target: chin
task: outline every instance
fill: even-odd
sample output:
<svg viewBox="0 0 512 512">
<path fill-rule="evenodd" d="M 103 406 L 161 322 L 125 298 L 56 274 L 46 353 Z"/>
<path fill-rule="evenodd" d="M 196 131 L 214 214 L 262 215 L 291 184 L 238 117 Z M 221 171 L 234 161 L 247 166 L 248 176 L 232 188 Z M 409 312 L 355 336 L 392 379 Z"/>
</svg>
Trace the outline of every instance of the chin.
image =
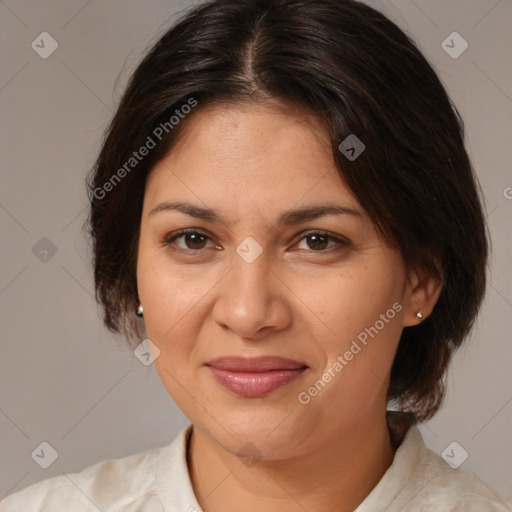
<svg viewBox="0 0 512 512">
<path fill-rule="evenodd" d="M 246 410 L 246 412 L 218 409 L 219 413 L 214 415 L 215 418 L 221 417 L 222 421 L 216 422 L 208 416 L 207 420 L 203 417 L 197 422 L 193 422 L 196 427 L 204 432 L 222 446 L 225 450 L 238 455 L 240 451 L 253 451 L 268 460 L 279 458 L 281 453 L 288 450 L 287 445 L 296 444 L 302 434 L 302 429 L 297 430 L 297 420 L 287 421 L 288 414 L 284 407 L 272 412 L 266 407 L 260 405 L 260 409 Z M 288 419 L 292 418 L 291 414 Z M 247 456 L 251 456 L 250 452 Z"/>
</svg>

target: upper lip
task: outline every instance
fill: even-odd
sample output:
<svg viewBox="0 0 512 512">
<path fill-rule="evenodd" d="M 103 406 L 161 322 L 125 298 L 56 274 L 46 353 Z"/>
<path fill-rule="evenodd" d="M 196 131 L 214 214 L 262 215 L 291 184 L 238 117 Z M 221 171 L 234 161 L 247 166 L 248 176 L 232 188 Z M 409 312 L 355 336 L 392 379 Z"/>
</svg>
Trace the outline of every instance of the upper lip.
<svg viewBox="0 0 512 512">
<path fill-rule="evenodd" d="M 235 356 L 225 356 L 209 361 L 205 366 L 211 366 L 221 370 L 237 372 L 262 372 L 274 370 L 289 370 L 305 368 L 307 366 L 302 363 L 289 359 L 276 356 L 245 357 Z"/>
</svg>

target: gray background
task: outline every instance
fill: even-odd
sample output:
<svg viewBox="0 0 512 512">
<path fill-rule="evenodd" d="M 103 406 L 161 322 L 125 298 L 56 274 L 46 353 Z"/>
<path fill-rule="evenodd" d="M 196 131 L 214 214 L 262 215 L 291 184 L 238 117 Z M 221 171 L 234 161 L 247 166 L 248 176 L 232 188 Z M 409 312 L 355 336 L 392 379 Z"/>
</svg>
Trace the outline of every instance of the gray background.
<svg viewBox="0 0 512 512">
<path fill-rule="evenodd" d="M 191 3 L 182 1 L 88 0 L 6 0 L 0 3 L 1 64 L 0 91 L 1 119 L 0 145 L 2 184 L 0 195 L 1 253 L 0 296 L 1 333 L 0 384 L 0 497 L 50 476 L 78 471 L 100 460 L 120 457 L 169 443 L 187 421 L 164 390 L 153 368 L 140 364 L 124 341 L 104 331 L 93 297 L 89 247 L 81 230 L 86 217 L 85 176 L 94 161 L 102 136 L 129 75 L 149 44 L 170 24 L 176 12 Z M 398 0 L 375 3 L 413 37 L 437 70 L 465 121 L 468 147 L 483 188 L 494 249 L 490 281 L 486 302 L 472 339 L 454 361 L 446 404 L 433 421 L 421 427 L 428 446 L 439 453 L 455 440 L 470 454 L 463 465 L 508 497 L 512 497 L 512 391 L 510 335 L 512 308 L 512 242 L 510 224 L 512 209 L 511 137 L 512 131 L 512 84 L 510 67 L 512 7 L 511 0 Z M 51 56 L 44 60 L 30 47 L 33 40 L 46 30 L 60 45 Z M 30 455 L 45 440 L 57 450 L 59 456 L 47 470 L 39 467 Z M 456 60 L 447 54 L 440 44 L 455 30 L 470 44 L 467 50 Z"/>
</svg>

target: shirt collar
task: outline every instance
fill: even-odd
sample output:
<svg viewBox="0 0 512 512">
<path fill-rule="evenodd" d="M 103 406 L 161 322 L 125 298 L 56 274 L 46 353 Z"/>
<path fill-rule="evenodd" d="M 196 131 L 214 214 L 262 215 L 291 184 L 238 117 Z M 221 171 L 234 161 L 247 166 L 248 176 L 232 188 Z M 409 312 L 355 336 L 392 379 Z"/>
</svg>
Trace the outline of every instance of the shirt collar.
<svg viewBox="0 0 512 512">
<path fill-rule="evenodd" d="M 180 431 L 172 443 L 163 449 L 157 462 L 157 485 L 158 493 L 162 502 L 165 512 L 174 512 L 178 510 L 185 512 L 201 512 L 201 508 L 198 503 L 194 493 L 191 481 L 189 476 L 187 462 L 187 452 L 190 436 L 192 432 L 193 425 L 190 423 Z"/>
<path fill-rule="evenodd" d="M 391 438 L 395 451 L 393 462 L 384 474 L 379 482 L 361 504 L 353 512 L 382 512 L 388 510 L 388 508 L 409 485 L 412 479 L 415 478 L 416 470 L 420 464 L 423 453 L 426 449 L 422 435 L 417 426 L 413 415 L 401 412 L 387 411 L 387 420 Z"/>
<path fill-rule="evenodd" d="M 422 436 L 415 423 L 414 416 L 407 413 L 392 411 L 387 411 L 386 417 L 393 447 L 396 451 L 393 462 L 376 486 L 354 512 L 374 512 L 386 510 L 387 505 L 391 504 L 407 485 L 419 462 L 422 451 L 425 447 Z M 171 444 L 163 448 L 157 461 L 157 489 L 165 512 L 172 512 L 179 510 L 186 512 L 202 512 L 194 493 L 187 466 L 187 450 L 193 425 L 190 423 L 180 431 Z"/>
</svg>

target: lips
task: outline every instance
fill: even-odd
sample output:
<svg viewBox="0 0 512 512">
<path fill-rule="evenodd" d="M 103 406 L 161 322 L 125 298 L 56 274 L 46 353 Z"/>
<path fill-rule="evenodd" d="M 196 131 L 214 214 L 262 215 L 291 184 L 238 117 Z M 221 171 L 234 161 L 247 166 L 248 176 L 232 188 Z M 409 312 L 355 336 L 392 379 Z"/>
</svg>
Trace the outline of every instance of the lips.
<svg viewBox="0 0 512 512">
<path fill-rule="evenodd" d="M 242 372 L 255 373 L 276 370 L 295 370 L 307 366 L 302 363 L 296 361 L 275 356 L 246 357 L 230 356 L 226 356 L 210 361 L 207 365 L 221 370 L 237 372 Z"/>
<path fill-rule="evenodd" d="M 292 360 L 275 356 L 248 357 L 228 356 L 209 361 L 206 365 L 218 383 L 238 395 L 246 397 L 263 397 L 280 387 L 290 383 L 297 379 L 308 367 L 302 363 Z"/>
</svg>

